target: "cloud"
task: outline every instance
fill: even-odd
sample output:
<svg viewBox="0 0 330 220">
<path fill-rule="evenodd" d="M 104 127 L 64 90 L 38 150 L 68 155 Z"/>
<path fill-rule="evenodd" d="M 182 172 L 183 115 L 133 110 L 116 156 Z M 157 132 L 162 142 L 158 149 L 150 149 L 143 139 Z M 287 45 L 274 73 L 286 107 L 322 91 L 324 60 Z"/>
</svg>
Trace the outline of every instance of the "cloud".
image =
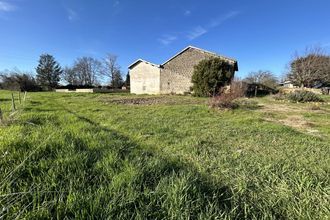
<svg viewBox="0 0 330 220">
<path fill-rule="evenodd" d="M 162 37 L 157 40 L 162 44 L 166 46 L 170 44 L 174 41 L 177 40 L 177 36 L 171 35 L 163 35 Z"/>
<path fill-rule="evenodd" d="M 1 11 L 6 12 L 8 12 L 16 10 L 16 6 L 13 5 L 5 1 L 0 1 L 0 13 Z"/>
<path fill-rule="evenodd" d="M 210 28 L 214 28 L 220 25 L 226 21 L 235 17 L 241 13 L 238 11 L 231 11 L 226 14 L 214 19 L 209 23 L 208 27 Z"/>
<path fill-rule="evenodd" d="M 189 10 L 185 10 L 184 12 L 184 16 L 190 16 L 191 15 L 191 11 Z"/>
<path fill-rule="evenodd" d="M 207 33 L 209 31 L 207 30 L 201 26 L 198 26 L 196 27 L 191 31 L 187 34 L 187 38 L 190 40 L 193 40 Z"/>
<path fill-rule="evenodd" d="M 189 40 L 193 40 L 205 34 L 211 30 L 212 29 L 222 24 L 226 21 L 235 17 L 241 13 L 238 11 L 230 11 L 228 13 L 216 18 L 211 20 L 207 25 L 202 26 L 200 25 L 194 28 L 190 31 L 188 33 L 186 36 Z"/>
<path fill-rule="evenodd" d="M 78 19 L 79 17 L 78 13 L 72 9 L 68 8 L 67 10 L 66 8 L 68 15 L 69 22 L 70 21 L 74 21 Z"/>
</svg>

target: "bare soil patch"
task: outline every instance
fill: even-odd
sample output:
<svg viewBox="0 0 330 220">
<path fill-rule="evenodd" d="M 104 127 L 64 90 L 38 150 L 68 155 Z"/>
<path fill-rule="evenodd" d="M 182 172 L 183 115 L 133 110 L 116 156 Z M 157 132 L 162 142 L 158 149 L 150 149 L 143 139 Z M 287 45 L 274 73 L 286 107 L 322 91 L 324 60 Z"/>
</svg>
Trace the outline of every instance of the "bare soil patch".
<svg viewBox="0 0 330 220">
<path fill-rule="evenodd" d="M 141 97 L 125 98 L 121 98 L 103 99 L 102 101 L 107 104 L 114 103 L 114 104 L 133 105 L 159 105 L 163 104 L 168 105 L 172 105 L 193 104 L 202 104 L 207 103 L 203 100 L 197 100 L 190 97 L 184 97 L 164 96 L 161 96 L 157 97 Z"/>
</svg>

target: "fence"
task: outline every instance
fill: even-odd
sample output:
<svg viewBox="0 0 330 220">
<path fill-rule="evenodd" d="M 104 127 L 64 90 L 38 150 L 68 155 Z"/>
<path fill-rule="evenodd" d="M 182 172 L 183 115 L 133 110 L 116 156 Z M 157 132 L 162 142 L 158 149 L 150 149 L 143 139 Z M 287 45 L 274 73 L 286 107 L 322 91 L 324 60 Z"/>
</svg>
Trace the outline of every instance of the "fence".
<svg viewBox="0 0 330 220">
<path fill-rule="evenodd" d="M 16 100 L 15 97 L 14 93 L 11 93 L 9 100 L 10 100 L 10 105 L 11 105 L 8 111 L 10 117 L 15 114 L 18 109 L 25 103 L 27 95 L 27 93 L 25 90 L 23 97 L 22 96 L 21 92 L 18 92 L 18 93 L 16 97 L 18 98 Z M 5 121 L 5 117 L 6 117 L 5 113 L 7 113 L 6 108 L 3 108 L 4 104 L 2 103 L 0 103 L 0 123 L 2 123 Z M 5 98 L 4 100 L 6 100 Z"/>
</svg>

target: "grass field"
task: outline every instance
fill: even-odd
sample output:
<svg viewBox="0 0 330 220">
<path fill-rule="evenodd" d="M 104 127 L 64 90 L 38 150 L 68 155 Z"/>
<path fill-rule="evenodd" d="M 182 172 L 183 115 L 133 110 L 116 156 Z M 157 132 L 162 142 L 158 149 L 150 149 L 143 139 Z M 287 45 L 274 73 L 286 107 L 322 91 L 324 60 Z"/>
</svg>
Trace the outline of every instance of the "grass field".
<svg viewBox="0 0 330 220">
<path fill-rule="evenodd" d="M 5 113 L 0 130 L 0 219 L 48 219 L 156 219 L 330 219 L 330 104 L 317 106 L 276 101 L 269 97 L 255 99 L 260 105 L 256 108 L 243 108 L 230 111 L 219 111 L 208 108 L 207 99 L 182 96 L 137 96 L 126 94 L 85 94 L 29 93 L 26 102 L 18 106 L 18 111 L 10 117 L 10 92 L 0 91 L 0 106 Z"/>
</svg>

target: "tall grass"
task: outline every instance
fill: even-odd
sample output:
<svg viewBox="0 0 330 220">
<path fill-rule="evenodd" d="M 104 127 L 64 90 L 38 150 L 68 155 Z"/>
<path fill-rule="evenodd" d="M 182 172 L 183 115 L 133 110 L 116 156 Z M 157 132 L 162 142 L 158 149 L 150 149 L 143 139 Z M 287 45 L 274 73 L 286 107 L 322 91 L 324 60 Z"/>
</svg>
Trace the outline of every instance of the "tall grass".
<svg viewBox="0 0 330 220">
<path fill-rule="evenodd" d="M 330 213 L 329 206 L 329 137 L 320 138 L 304 134 L 290 128 L 263 120 L 260 113 L 249 110 L 236 110 L 229 112 L 214 112 L 204 104 L 182 104 L 181 99 L 195 99 L 187 97 L 165 97 L 169 99 L 177 100 L 177 104 L 167 105 L 127 105 L 104 102 L 105 99 L 126 98 L 120 95 L 33 93 L 13 123 L 0 127 L 0 219 L 42 219 L 46 218 L 65 219 L 237 219 L 326 219 Z"/>
</svg>

